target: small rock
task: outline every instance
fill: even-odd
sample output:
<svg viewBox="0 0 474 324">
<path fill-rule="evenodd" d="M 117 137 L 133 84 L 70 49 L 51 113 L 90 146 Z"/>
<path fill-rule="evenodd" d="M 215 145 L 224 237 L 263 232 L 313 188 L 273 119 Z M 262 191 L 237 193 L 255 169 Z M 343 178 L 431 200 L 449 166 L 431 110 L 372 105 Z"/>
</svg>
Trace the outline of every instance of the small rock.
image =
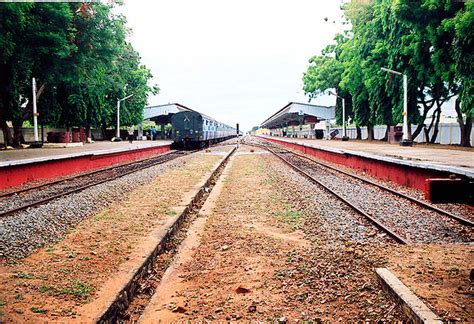
<svg viewBox="0 0 474 324">
<path fill-rule="evenodd" d="M 229 246 L 228 245 L 224 245 L 224 247 L 223 245 L 221 249 L 224 251 L 228 250 L 229 248 Z"/>
<path fill-rule="evenodd" d="M 172 311 L 172 312 L 179 313 L 185 313 L 186 311 L 187 310 L 183 307 L 181 306 L 177 306 L 173 308 Z"/>
<path fill-rule="evenodd" d="M 257 308 L 256 305 L 252 305 L 248 307 L 248 312 L 252 313 L 256 312 Z"/>
<path fill-rule="evenodd" d="M 246 294 L 250 292 L 250 290 L 246 288 L 239 286 L 235 291 L 237 292 L 235 293 L 242 294 Z"/>
</svg>

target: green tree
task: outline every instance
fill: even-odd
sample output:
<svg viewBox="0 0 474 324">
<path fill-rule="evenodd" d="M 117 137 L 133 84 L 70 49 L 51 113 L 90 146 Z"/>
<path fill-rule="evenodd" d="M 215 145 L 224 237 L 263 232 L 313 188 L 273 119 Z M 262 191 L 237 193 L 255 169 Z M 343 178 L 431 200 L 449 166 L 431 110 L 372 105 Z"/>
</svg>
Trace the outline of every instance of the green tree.
<svg viewBox="0 0 474 324">
<path fill-rule="evenodd" d="M 349 117 L 353 118 L 352 107 L 352 102 L 350 93 L 340 86 L 341 78 L 344 68 L 343 63 L 340 59 L 341 51 L 341 47 L 347 39 L 343 35 L 339 34 L 335 37 L 336 44 L 327 46 L 320 55 L 312 57 L 309 61 L 309 66 L 303 76 L 303 81 L 304 85 L 303 89 L 305 93 L 309 97 L 309 101 L 318 96 L 323 94 L 329 90 L 334 89 L 337 95 L 344 98 L 346 111 L 346 119 Z M 342 103 L 337 99 L 336 112 L 336 121 L 338 124 L 342 124 Z"/>
<path fill-rule="evenodd" d="M 21 128 L 24 120 L 31 116 L 32 99 L 31 82 L 32 77 L 37 77 L 39 86 L 38 97 L 40 98 L 46 84 L 58 76 L 62 59 L 68 55 L 72 47 L 68 40 L 69 26 L 72 16 L 67 4 L 61 3 L 24 4 L 20 3 L 1 3 L 0 8 L 0 42 L 2 50 L 0 54 L 0 70 L 2 75 L 0 89 L 0 121 L 7 144 L 13 144 L 18 145 L 22 140 Z M 14 127 L 14 135 L 13 142 L 6 126 L 6 120 L 11 120 Z"/>
<path fill-rule="evenodd" d="M 53 126 L 65 126 L 106 127 L 113 124 L 116 101 L 124 96 L 127 85 L 127 92 L 134 92 L 133 100 L 126 102 L 122 117 L 124 123 L 139 123 L 149 94 L 159 92 L 157 87 L 147 85 L 152 76 L 149 70 L 141 64 L 139 55 L 126 40 L 129 31 L 126 27 L 126 21 L 123 16 L 111 14 L 111 6 L 100 3 L 2 3 L 0 7 L 0 71 L 2 75 L 0 82 L 0 123 L 8 145 L 13 144 L 17 145 L 23 141 L 21 127 L 24 121 L 31 117 L 31 77 L 36 77 L 39 85 L 38 97 L 41 122 Z M 7 125 L 8 120 L 12 121 L 15 130 L 13 140 Z"/>
</svg>

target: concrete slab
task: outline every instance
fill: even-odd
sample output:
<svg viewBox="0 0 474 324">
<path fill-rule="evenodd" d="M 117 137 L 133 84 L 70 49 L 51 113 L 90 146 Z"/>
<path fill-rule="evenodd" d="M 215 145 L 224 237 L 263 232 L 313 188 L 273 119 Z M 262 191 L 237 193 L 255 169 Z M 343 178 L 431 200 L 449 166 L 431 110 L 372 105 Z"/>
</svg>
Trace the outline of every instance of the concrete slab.
<svg viewBox="0 0 474 324">
<path fill-rule="evenodd" d="M 397 303 L 399 303 L 406 314 L 415 323 L 425 323 L 440 324 L 444 322 L 435 314 L 407 287 L 393 274 L 387 268 L 377 268 L 375 270 L 384 290 L 395 299 Z"/>
<path fill-rule="evenodd" d="M 299 144 L 331 152 L 342 154 L 349 154 L 413 167 L 424 168 L 464 175 L 474 179 L 474 149 L 455 149 L 428 147 L 422 145 L 410 147 L 403 147 L 397 144 L 357 141 L 350 141 L 346 142 L 335 140 L 321 140 L 279 137 L 263 136 L 262 137 Z"/>
<path fill-rule="evenodd" d="M 90 155 L 99 155 L 123 152 L 139 149 L 149 148 L 169 145 L 172 144 L 172 140 L 159 140 L 155 141 L 134 141 L 131 145 L 128 141 L 116 142 L 103 141 L 87 144 L 77 147 L 66 147 L 52 148 L 48 147 L 35 149 L 28 149 L 8 150 L 0 151 L 0 168 L 9 166 L 20 165 L 53 160 L 65 159 Z"/>
</svg>

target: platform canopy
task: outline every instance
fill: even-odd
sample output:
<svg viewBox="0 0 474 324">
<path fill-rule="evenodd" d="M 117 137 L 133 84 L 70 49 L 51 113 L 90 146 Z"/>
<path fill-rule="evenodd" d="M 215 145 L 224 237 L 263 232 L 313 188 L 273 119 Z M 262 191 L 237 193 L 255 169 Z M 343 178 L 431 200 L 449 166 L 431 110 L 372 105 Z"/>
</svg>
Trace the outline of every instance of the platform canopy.
<svg viewBox="0 0 474 324">
<path fill-rule="evenodd" d="M 262 123 L 260 128 L 270 128 L 268 129 L 282 128 L 290 125 L 309 124 L 314 124 L 320 121 L 334 119 L 335 117 L 335 106 L 323 106 L 304 103 L 290 102 L 285 106 Z"/>
<path fill-rule="evenodd" d="M 176 113 L 183 111 L 194 111 L 194 110 L 182 105 L 178 103 L 171 103 L 169 104 L 151 106 L 145 107 L 144 112 L 144 120 L 150 120 L 154 121 L 158 124 L 166 124 L 171 122 L 171 116 Z"/>
</svg>

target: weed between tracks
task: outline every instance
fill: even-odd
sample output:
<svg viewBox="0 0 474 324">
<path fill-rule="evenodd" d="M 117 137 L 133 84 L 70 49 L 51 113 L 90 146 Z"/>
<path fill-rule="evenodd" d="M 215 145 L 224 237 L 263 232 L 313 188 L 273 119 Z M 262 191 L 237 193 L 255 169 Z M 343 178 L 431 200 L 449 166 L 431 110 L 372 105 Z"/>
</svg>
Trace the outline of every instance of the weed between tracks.
<svg viewBox="0 0 474 324">
<path fill-rule="evenodd" d="M 19 322 L 54 320 L 76 318 L 81 316 L 81 306 L 96 299 L 101 286 L 135 253 L 135 248 L 152 229 L 164 223 L 171 215 L 168 207 L 178 205 L 182 195 L 191 189 L 215 164 L 221 157 L 215 156 L 194 155 L 181 168 L 166 171 L 147 185 L 136 189 L 125 200 L 115 203 L 110 207 L 82 222 L 59 242 L 43 249 L 22 260 L 12 260 L 8 263 L 0 264 L 0 300 L 4 302 L 2 321 Z M 46 311 L 46 313 L 33 311 L 32 307 Z"/>
<path fill-rule="evenodd" d="M 382 291 L 373 273 L 374 268 L 386 264 L 386 260 L 379 251 L 385 244 L 355 241 L 348 236 L 335 232 L 330 228 L 344 219 L 338 220 L 337 207 L 330 208 L 331 201 L 326 201 L 324 192 L 315 185 L 308 185 L 300 175 L 292 171 L 288 171 L 286 166 L 274 157 L 266 157 L 266 166 L 270 179 L 267 183 L 272 184 L 276 192 L 272 196 L 273 203 L 279 200 L 284 210 L 274 214 L 275 218 L 292 228 L 301 230 L 312 244 L 309 250 L 294 249 L 288 252 L 284 264 L 274 274 L 274 278 L 280 281 L 280 289 L 287 293 L 285 301 L 289 306 L 302 311 L 318 321 L 325 320 L 342 321 L 358 319 L 383 320 L 404 319 L 402 312 Z M 321 217 L 325 213 L 329 213 L 329 217 Z M 288 206 L 289 202 L 293 202 L 293 206 Z"/>
<path fill-rule="evenodd" d="M 118 317 L 119 321 L 135 322 L 139 319 L 157 288 L 164 273 L 171 264 L 175 256 L 182 241 L 186 238 L 189 227 L 196 218 L 200 209 L 208 197 L 225 167 L 225 165 L 219 167 L 216 174 L 210 181 L 210 185 L 197 202 L 193 203 L 184 218 L 179 225 L 178 229 L 169 240 L 166 244 L 164 250 L 157 258 L 151 271 L 148 272 L 147 276 L 137 283 L 140 286 L 137 294 L 128 308 L 120 313 Z M 168 216 L 177 214 L 173 211 L 164 211 Z"/>
</svg>

